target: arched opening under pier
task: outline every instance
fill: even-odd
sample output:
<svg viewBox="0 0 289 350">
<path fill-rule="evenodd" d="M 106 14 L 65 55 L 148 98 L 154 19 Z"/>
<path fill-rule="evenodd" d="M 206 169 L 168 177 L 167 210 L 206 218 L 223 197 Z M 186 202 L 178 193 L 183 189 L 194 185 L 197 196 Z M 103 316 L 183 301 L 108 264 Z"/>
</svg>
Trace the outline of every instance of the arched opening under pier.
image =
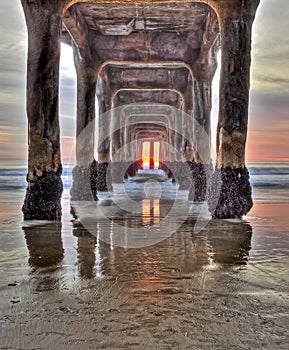
<svg viewBox="0 0 289 350">
<path fill-rule="evenodd" d="M 143 141 L 141 144 L 141 157 L 139 161 L 140 165 L 140 168 L 145 169 L 158 169 L 159 165 L 160 149 L 160 142 L 158 141 Z"/>
</svg>

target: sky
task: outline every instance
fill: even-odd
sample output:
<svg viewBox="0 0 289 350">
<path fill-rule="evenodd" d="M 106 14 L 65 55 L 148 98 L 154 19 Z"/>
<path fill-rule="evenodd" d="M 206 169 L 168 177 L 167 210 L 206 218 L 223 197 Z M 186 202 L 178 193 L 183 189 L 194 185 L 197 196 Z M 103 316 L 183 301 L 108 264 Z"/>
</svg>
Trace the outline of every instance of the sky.
<svg viewBox="0 0 289 350">
<path fill-rule="evenodd" d="M 289 160 L 289 20 L 289 0 L 261 0 L 253 28 L 251 84 L 248 135 L 246 154 L 247 161 L 264 161 L 262 162 Z M 1 118 L 0 131 L 0 161 L 13 160 L 27 160 L 27 123 L 25 101 L 27 35 L 25 22 L 20 0 L 0 1 L 0 27 L 1 31 L 0 44 L 0 114 Z M 71 50 L 67 45 L 62 45 L 60 76 L 60 113 L 62 157 L 69 160 L 73 148 L 75 129 L 75 109 L 76 79 Z M 214 130 L 217 118 L 217 102 L 218 78 L 216 77 L 214 84 L 212 122 Z"/>
</svg>

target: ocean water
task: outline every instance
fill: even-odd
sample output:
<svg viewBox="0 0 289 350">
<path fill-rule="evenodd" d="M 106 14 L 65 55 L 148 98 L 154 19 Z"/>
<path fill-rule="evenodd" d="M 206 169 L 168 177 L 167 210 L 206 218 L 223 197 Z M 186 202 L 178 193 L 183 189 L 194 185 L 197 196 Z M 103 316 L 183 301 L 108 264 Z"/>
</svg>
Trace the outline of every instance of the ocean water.
<svg viewBox="0 0 289 350">
<path fill-rule="evenodd" d="M 255 202 L 269 203 L 280 202 L 289 202 L 289 163 L 260 163 L 252 164 L 248 166 L 250 174 L 250 178 L 253 191 L 253 198 Z"/>
<path fill-rule="evenodd" d="M 284 162 L 280 163 L 275 163 L 253 163 L 248 165 L 250 176 L 250 180 L 253 191 L 253 198 L 255 202 L 273 203 L 276 202 L 289 202 L 289 163 Z M 5 191 L 25 190 L 27 184 L 26 181 L 27 165 L 22 163 L 3 163 L 0 167 L 0 191 Z M 62 178 L 64 186 L 64 191 L 63 198 L 67 199 L 72 180 L 71 175 L 72 167 L 68 165 L 64 165 Z M 3 203 L 3 198 L 1 200 Z M 4 201 L 5 202 L 7 198 Z"/>
</svg>

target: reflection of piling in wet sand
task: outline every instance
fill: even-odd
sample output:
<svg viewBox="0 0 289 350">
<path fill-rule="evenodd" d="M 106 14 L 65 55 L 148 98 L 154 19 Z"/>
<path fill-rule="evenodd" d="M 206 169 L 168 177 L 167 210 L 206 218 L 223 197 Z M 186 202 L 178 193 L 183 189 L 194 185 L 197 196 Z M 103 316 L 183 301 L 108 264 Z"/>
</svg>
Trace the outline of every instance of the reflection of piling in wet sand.
<svg viewBox="0 0 289 350">
<path fill-rule="evenodd" d="M 95 277 L 95 265 L 96 259 L 95 255 L 96 241 L 96 237 L 94 236 L 86 230 L 81 227 L 75 227 L 73 231 L 73 235 L 77 237 L 77 243 L 78 263 L 79 273 L 82 278 L 90 278 Z"/>
<path fill-rule="evenodd" d="M 145 280 L 147 284 L 153 283 L 167 284 L 166 280 L 174 280 L 173 284 L 180 278 L 193 278 L 193 274 L 213 266 L 218 267 L 231 267 L 246 264 L 248 260 L 251 247 L 252 228 L 249 224 L 242 222 L 236 223 L 212 221 L 204 230 L 195 235 L 191 233 L 191 227 L 183 226 L 181 230 L 163 241 L 151 246 L 136 249 L 113 246 L 113 221 L 111 227 L 99 226 L 99 231 L 94 232 L 98 237 L 92 236 L 84 227 L 75 227 L 73 233 L 78 239 L 78 258 L 79 270 L 82 277 L 90 278 L 95 276 L 95 267 L 103 275 L 114 276 L 119 279 L 135 276 L 132 280 L 134 285 Z M 97 239 L 105 234 L 111 235 L 111 244 Z M 99 253 L 99 260 L 94 256 Z M 98 241 L 96 253 L 96 241 Z"/>
<path fill-rule="evenodd" d="M 26 243 L 29 251 L 29 263 L 32 267 L 39 268 L 57 267 L 62 261 L 64 256 L 64 252 L 62 243 L 61 232 L 61 223 L 55 223 L 47 225 L 41 226 L 22 227 L 25 234 Z"/>
<path fill-rule="evenodd" d="M 212 220 L 206 228 L 197 235 L 193 237 L 193 242 L 197 245 L 205 240 L 207 247 L 207 253 L 210 258 L 210 264 L 218 264 L 221 266 L 229 266 L 246 264 L 248 262 L 249 254 L 251 247 L 252 228 L 250 224 L 242 222 L 234 223 L 226 221 L 222 221 Z"/>
</svg>

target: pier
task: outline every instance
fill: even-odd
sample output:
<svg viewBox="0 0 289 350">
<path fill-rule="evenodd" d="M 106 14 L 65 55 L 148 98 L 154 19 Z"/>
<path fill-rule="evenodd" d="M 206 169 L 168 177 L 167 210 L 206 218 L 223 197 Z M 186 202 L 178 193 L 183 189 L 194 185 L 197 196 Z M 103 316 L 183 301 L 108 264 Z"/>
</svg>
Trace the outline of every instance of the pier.
<svg viewBox="0 0 289 350">
<path fill-rule="evenodd" d="M 152 1 L 91 1 L 59 0 L 55 1 L 21 0 L 28 30 L 27 84 L 27 111 L 29 139 L 27 189 L 23 208 L 24 220 L 36 219 L 57 220 L 61 219 L 62 171 L 58 102 L 59 98 L 59 65 L 61 40 L 72 46 L 77 77 L 76 155 L 71 192 L 71 200 L 98 200 L 98 192 L 113 190 L 113 184 L 123 182 L 128 177 L 133 177 L 142 165 L 145 149 L 149 149 L 150 167 L 156 163 L 179 188 L 188 190 L 188 199 L 197 202 L 207 201 L 212 217 L 220 219 L 239 218 L 248 213 L 253 204 L 248 172 L 245 161 L 245 151 L 248 120 L 251 50 L 251 33 L 256 11 L 260 0 L 242 1 L 238 0 Z M 217 52 L 221 50 L 221 67 L 217 137 L 217 164 L 212 163 L 210 151 L 211 145 L 211 126 L 210 122 L 212 82 L 217 66 Z M 99 136 L 97 145 L 94 140 L 96 130 Z M 99 110 L 94 110 L 97 99 Z"/>
</svg>

